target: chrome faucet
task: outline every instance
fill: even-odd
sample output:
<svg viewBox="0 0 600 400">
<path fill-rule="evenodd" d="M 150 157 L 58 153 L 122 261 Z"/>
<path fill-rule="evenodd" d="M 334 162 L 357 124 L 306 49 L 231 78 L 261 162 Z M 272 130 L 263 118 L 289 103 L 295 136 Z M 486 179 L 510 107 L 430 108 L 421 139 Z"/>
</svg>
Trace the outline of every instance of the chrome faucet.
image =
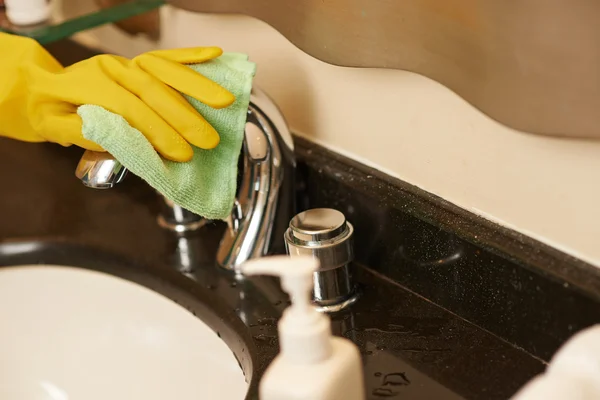
<svg viewBox="0 0 600 400">
<path fill-rule="evenodd" d="M 227 228 L 220 243 L 217 255 L 217 263 L 224 268 L 237 271 L 239 266 L 249 259 L 264 256 L 268 254 L 285 253 L 284 234 L 290 220 L 295 215 L 295 162 L 292 137 L 286 122 L 281 113 L 271 99 L 258 89 L 253 89 L 248 110 L 242 153 L 239 160 L 241 173 L 238 178 L 238 187 L 236 199 L 227 222 Z M 128 170 L 107 153 L 99 153 L 86 150 L 77 167 L 76 175 L 86 186 L 98 189 L 107 189 L 123 181 Z M 204 219 L 163 198 L 164 206 L 157 220 L 161 226 L 179 233 L 200 229 L 205 223 Z"/>
</svg>

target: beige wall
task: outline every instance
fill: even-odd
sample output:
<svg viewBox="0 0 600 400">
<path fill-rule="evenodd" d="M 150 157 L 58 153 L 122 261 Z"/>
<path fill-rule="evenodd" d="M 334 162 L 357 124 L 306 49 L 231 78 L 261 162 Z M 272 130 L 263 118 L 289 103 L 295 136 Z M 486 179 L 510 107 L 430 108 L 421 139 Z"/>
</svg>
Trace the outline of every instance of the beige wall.
<svg viewBox="0 0 600 400">
<path fill-rule="evenodd" d="M 205 45 L 218 45 L 229 51 L 246 52 L 258 65 L 256 83 L 273 97 L 282 109 L 294 132 L 442 197 L 466 209 L 524 233 L 600 266 L 600 143 L 539 137 L 512 130 L 490 119 L 443 86 L 420 75 L 402 71 L 352 69 L 331 66 L 304 54 L 268 25 L 248 17 L 192 14 L 166 7 L 162 10 L 163 36 L 159 44 L 126 38 L 110 26 L 78 36 L 82 41 L 101 46 L 108 51 L 123 53 L 130 56 L 157 46 L 162 48 Z M 76 2 L 80 7 L 92 0 Z"/>
</svg>

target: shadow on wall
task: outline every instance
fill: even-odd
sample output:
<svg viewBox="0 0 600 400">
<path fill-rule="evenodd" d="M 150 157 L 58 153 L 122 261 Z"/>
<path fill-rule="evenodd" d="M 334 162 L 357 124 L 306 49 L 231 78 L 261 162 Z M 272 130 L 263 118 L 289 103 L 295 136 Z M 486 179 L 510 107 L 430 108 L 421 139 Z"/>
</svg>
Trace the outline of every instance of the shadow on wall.
<svg viewBox="0 0 600 400">
<path fill-rule="evenodd" d="M 160 36 L 160 16 L 158 8 L 154 10 L 115 23 L 116 26 L 123 31 L 131 35 L 135 35 L 142 34 L 153 40 L 158 40 Z M 101 9 L 105 9 L 128 2 L 131 0 L 94 0 L 95 4 Z"/>
<path fill-rule="evenodd" d="M 280 50 L 282 45 L 289 45 L 289 41 L 280 35 L 265 37 L 261 34 L 272 29 L 265 22 L 237 15 L 220 15 L 216 19 L 214 15 L 193 13 L 166 6 L 161 9 L 161 18 L 164 23 L 161 31 L 160 48 L 168 48 L 202 46 L 218 46 L 227 52 L 240 52 L 249 55 L 250 60 L 258 63 L 254 85 L 264 91 L 271 97 L 281 110 L 293 132 L 312 133 L 319 132 L 315 124 L 319 117 L 315 100 L 319 86 L 315 80 L 317 77 L 306 68 L 306 60 L 301 59 L 307 55 L 299 50 L 293 52 Z M 196 30 L 202 34 L 194 35 L 195 29 L 190 27 L 201 27 Z"/>
<path fill-rule="evenodd" d="M 160 27 L 160 10 L 156 10 L 124 21 L 117 26 L 113 25 L 106 25 L 74 35 L 74 39 L 82 45 L 131 58 L 141 53 L 153 50 L 157 47 L 158 32 L 152 32 Z M 59 21 L 71 19 L 96 11 L 100 8 L 110 6 L 124 2 L 126 0 L 53 0 L 53 18 Z M 139 35 L 138 32 L 150 32 L 149 35 Z"/>
<path fill-rule="evenodd" d="M 279 56 L 281 58 L 272 63 L 262 63 L 257 66 L 257 75 L 255 79 L 255 85 L 264 90 L 275 102 L 280 109 L 286 112 L 282 112 L 291 128 L 292 133 L 301 132 L 305 133 L 317 132 L 316 121 L 318 117 L 314 99 L 314 91 L 319 89 L 310 80 L 306 70 L 302 68 L 292 59 Z M 295 84 L 288 84 L 291 80 Z M 249 59 L 253 60 L 251 54 Z"/>
</svg>

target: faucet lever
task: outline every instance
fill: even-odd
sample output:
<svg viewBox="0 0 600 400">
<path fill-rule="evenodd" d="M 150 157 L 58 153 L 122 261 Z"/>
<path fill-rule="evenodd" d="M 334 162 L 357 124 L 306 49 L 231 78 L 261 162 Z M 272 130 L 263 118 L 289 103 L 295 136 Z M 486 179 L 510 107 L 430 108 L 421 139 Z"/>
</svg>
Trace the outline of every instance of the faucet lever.
<svg viewBox="0 0 600 400">
<path fill-rule="evenodd" d="M 87 187 L 98 189 L 108 189 L 123 181 L 128 171 L 120 162 L 107 152 L 99 152 L 86 150 L 78 163 L 75 174 L 82 182 Z"/>
</svg>

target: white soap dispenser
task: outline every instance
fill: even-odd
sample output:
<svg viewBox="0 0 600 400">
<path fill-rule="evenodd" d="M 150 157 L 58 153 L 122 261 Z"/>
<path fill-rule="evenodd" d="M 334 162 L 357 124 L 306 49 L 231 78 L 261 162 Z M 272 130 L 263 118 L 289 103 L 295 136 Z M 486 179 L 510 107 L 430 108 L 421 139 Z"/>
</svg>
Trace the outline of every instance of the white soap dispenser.
<svg viewBox="0 0 600 400">
<path fill-rule="evenodd" d="M 280 352 L 267 369 L 259 385 L 259 400 L 365 400 L 364 379 L 360 354 L 356 345 L 347 339 L 333 336 L 329 317 L 319 312 L 311 305 L 310 297 L 313 286 L 313 273 L 318 269 L 319 261 L 309 256 L 271 256 L 248 261 L 242 267 L 242 273 L 248 275 L 273 275 L 281 277 L 281 286 L 291 297 L 292 305 L 285 310 L 278 324 Z"/>
</svg>

